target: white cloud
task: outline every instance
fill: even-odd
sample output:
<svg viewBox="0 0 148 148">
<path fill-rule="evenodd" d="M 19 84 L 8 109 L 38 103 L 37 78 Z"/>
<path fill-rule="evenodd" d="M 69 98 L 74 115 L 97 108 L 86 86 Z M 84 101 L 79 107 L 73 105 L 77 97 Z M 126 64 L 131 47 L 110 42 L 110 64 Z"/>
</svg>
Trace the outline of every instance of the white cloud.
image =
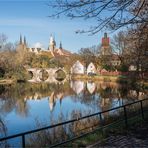
<svg viewBox="0 0 148 148">
<path fill-rule="evenodd" d="M 39 42 L 36 43 L 32 46 L 35 48 L 43 48 L 43 45 Z"/>
</svg>

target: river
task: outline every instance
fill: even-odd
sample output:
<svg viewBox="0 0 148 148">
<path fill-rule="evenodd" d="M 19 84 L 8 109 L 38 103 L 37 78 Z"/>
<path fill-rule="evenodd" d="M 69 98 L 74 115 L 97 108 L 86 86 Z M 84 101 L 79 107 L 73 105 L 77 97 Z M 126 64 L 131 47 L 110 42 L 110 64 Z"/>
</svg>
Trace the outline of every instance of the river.
<svg viewBox="0 0 148 148">
<path fill-rule="evenodd" d="M 42 127 L 46 125 L 50 125 L 64 121 L 72 119 L 76 116 L 83 116 L 97 112 L 120 106 L 127 103 L 146 98 L 147 96 L 147 91 L 142 89 L 138 89 L 132 86 L 127 86 L 127 84 L 120 84 L 112 82 L 101 82 L 83 81 L 78 80 L 74 81 L 67 82 L 63 84 L 31 83 L 15 84 L 4 86 L 0 85 L 0 105 L 1 137 L 8 135 L 16 134 L 22 132 L 35 129 L 39 127 Z"/>
</svg>

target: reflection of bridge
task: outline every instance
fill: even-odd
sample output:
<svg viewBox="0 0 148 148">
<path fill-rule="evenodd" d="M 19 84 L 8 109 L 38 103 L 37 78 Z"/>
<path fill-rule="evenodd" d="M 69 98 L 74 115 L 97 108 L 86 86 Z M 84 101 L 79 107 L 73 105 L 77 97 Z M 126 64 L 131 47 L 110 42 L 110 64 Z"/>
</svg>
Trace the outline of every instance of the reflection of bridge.
<svg viewBox="0 0 148 148">
<path fill-rule="evenodd" d="M 63 69 L 65 68 L 30 68 L 28 69 L 27 70 L 27 71 L 32 73 L 32 75 L 33 75 L 31 80 L 27 80 L 30 82 L 40 82 L 55 83 L 64 83 L 67 79 L 67 74 L 65 70 Z M 58 81 L 56 78 L 56 73 L 59 71 L 63 71 L 65 73 L 66 77 L 66 78 L 61 81 Z M 48 76 L 46 80 L 44 82 L 42 79 L 43 75 L 43 71 L 47 72 Z"/>
</svg>

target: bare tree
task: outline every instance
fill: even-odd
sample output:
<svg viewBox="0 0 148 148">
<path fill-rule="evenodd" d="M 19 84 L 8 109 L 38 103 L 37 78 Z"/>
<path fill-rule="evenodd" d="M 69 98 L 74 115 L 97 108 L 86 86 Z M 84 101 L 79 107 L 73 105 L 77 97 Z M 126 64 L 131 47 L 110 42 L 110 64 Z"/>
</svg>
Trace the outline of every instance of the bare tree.
<svg viewBox="0 0 148 148">
<path fill-rule="evenodd" d="M 86 31 L 77 31 L 80 32 L 88 32 L 92 34 L 94 34 L 98 32 L 105 27 L 115 30 L 119 29 L 120 27 L 137 24 L 141 24 L 145 22 L 148 22 L 148 17 L 147 13 L 148 7 L 148 1 L 146 0 L 55 0 L 57 1 L 52 1 L 47 5 L 51 8 L 55 8 L 54 13 L 49 16 L 52 17 L 59 17 L 63 15 L 73 19 L 74 18 L 82 18 L 86 19 L 95 20 L 96 24 L 92 23 L 94 24 Z"/>
<path fill-rule="evenodd" d="M 148 55 L 148 23 L 146 24 L 144 24 L 136 27 L 138 28 L 134 29 L 133 29 L 129 31 L 129 41 L 131 41 L 127 44 L 129 45 L 130 59 L 131 64 L 135 65 L 136 67 L 137 72 L 138 76 L 142 76 L 143 72 L 147 72 L 148 70 L 148 57 L 147 59 Z"/>
<path fill-rule="evenodd" d="M 1 33 L 0 34 L 0 49 L 3 49 L 3 47 L 5 44 L 7 40 L 7 36 L 5 34 Z"/>
<path fill-rule="evenodd" d="M 93 46 L 89 48 L 82 48 L 79 50 L 79 54 L 85 64 L 86 68 L 90 62 L 92 62 L 96 65 L 97 65 L 99 61 L 97 60 L 99 60 L 97 54 L 98 56 L 98 47 L 97 46 Z"/>
<path fill-rule="evenodd" d="M 127 64 L 128 60 L 127 62 L 128 55 L 129 57 L 128 44 L 129 43 L 128 36 L 128 31 L 121 31 L 119 32 L 113 36 L 113 38 L 111 42 L 113 52 L 117 55 L 121 63 L 121 65 L 123 65 Z"/>
</svg>

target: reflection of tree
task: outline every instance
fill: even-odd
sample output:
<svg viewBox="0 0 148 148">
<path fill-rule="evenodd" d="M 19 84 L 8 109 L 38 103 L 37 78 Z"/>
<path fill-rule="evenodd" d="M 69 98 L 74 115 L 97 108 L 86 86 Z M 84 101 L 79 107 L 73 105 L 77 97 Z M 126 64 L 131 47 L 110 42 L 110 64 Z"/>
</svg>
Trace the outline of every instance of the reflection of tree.
<svg viewBox="0 0 148 148">
<path fill-rule="evenodd" d="M 0 133 L 1 137 L 7 136 L 7 129 L 4 122 L 0 116 Z M 0 142 L 0 147 L 9 147 L 9 146 L 6 141 L 2 141 L 4 142 Z"/>
<path fill-rule="evenodd" d="M 19 115 L 23 116 L 21 117 L 26 117 L 28 115 L 29 105 L 28 107 L 27 102 L 21 99 L 17 100 L 16 104 L 17 102 L 16 107 L 16 112 L 20 114 Z"/>
<path fill-rule="evenodd" d="M 91 131 L 92 129 L 92 127 L 97 126 L 99 123 L 98 117 L 92 117 L 94 118 L 90 118 L 74 122 L 74 123 L 67 124 L 62 126 L 60 126 L 50 129 L 39 132 L 35 134 L 30 135 L 27 141 L 28 143 L 27 147 L 28 146 L 37 147 L 46 147 L 52 144 L 56 143 L 61 142 L 70 138 L 74 136 L 77 136 L 85 132 Z M 51 120 L 51 125 L 62 122 L 66 120 L 63 114 L 60 114 L 57 120 L 54 119 L 54 117 L 51 117 L 50 122 Z M 70 116 L 71 116 L 72 119 L 76 119 L 79 117 L 84 116 L 82 112 L 79 110 L 75 111 L 73 111 Z M 36 124 L 37 128 L 39 128 L 44 127 L 48 125 L 46 125 L 37 121 Z M 87 111 L 86 110 L 85 115 L 89 113 L 89 111 Z"/>
</svg>

